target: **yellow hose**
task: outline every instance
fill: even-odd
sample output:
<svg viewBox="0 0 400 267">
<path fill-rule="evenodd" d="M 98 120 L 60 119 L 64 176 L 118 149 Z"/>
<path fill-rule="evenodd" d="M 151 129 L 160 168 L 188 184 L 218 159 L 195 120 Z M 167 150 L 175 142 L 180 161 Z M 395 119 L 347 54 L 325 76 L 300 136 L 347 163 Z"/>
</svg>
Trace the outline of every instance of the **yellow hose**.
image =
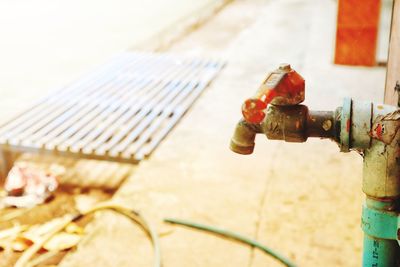
<svg viewBox="0 0 400 267">
<path fill-rule="evenodd" d="M 155 232 L 152 228 L 140 214 L 130 209 L 117 204 L 109 203 L 102 203 L 97 205 L 89 210 L 75 215 L 69 215 L 65 216 L 61 222 L 57 226 L 26 250 L 18 260 L 14 266 L 17 267 L 33 267 L 30 261 L 35 254 L 42 248 L 45 243 L 49 240 L 56 234 L 61 231 L 69 224 L 74 221 L 81 219 L 83 217 L 93 213 L 100 210 L 112 210 L 121 214 L 127 217 L 133 221 L 137 224 L 146 232 L 147 236 L 151 239 L 153 247 L 154 253 L 154 267 L 161 267 L 161 256 L 159 243 L 157 234 Z"/>
</svg>

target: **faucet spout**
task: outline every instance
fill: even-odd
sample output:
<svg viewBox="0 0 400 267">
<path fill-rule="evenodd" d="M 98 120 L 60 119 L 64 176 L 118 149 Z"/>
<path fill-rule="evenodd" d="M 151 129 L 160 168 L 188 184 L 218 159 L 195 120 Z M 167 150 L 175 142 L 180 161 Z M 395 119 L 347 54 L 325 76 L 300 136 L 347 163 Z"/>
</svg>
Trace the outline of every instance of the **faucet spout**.
<svg viewBox="0 0 400 267">
<path fill-rule="evenodd" d="M 255 143 L 255 138 L 257 133 L 264 133 L 260 124 L 256 124 L 250 123 L 243 119 L 241 119 L 237 124 L 234 133 L 233 137 L 231 139 L 230 145 L 230 149 L 234 152 L 239 154 L 246 155 L 252 154 L 254 149 Z"/>
</svg>

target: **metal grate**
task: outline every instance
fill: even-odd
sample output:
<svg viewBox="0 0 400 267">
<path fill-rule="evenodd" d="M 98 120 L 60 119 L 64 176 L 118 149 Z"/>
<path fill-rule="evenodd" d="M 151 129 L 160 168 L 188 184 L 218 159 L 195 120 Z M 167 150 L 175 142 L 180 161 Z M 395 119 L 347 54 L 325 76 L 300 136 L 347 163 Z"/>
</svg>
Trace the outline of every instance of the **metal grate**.
<svg viewBox="0 0 400 267">
<path fill-rule="evenodd" d="M 186 59 L 171 55 L 146 53 L 124 53 L 93 73 L 74 83 L 46 97 L 29 109 L 12 120 L 0 127 L 0 147 L 8 150 L 45 152 L 82 158 L 101 159 L 122 162 L 137 162 L 150 154 L 178 121 L 203 90 L 223 67 L 222 63 L 211 60 L 193 59 Z"/>
</svg>

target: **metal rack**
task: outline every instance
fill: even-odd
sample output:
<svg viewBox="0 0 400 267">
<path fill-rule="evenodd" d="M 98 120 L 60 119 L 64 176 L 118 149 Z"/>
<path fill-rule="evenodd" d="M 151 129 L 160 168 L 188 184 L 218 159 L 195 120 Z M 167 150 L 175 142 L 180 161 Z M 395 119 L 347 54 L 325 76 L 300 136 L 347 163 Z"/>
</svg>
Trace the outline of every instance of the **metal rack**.
<svg viewBox="0 0 400 267">
<path fill-rule="evenodd" d="M 74 83 L 51 94 L 0 127 L 0 144 L 5 160 L 9 157 L 6 153 L 15 152 L 24 152 L 47 153 L 82 158 L 134 163 L 138 162 L 152 153 L 157 146 L 184 114 L 195 100 L 221 69 L 224 64 L 215 60 L 189 59 L 173 55 L 150 53 L 132 53 L 122 53 L 116 57 L 112 61 Z"/>
</svg>

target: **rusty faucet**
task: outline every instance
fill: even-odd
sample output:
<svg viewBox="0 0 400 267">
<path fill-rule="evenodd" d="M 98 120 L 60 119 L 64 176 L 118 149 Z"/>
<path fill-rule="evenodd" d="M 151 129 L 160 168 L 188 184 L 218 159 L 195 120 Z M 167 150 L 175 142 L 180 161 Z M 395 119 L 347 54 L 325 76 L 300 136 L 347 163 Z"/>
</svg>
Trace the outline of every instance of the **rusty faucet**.
<svg viewBox="0 0 400 267">
<path fill-rule="evenodd" d="M 242 107 L 242 113 L 244 118 L 240 120 L 236 127 L 235 133 L 232 138 L 230 147 L 232 151 L 241 154 L 252 154 L 254 147 L 254 142 L 256 134 L 264 133 L 268 139 L 275 140 L 283 140 L 289 142 L 304 142 L 310 137 L 331 138 L 329 139 L 338 140 L 338 123 L 335 119 L 340 110 L 334 111 L 309 111 L 307 106 L 299 104 L 304 101 L 305 91 L 305 82 L 303 78 L 287 64 L 282 64 L 279 68 L 268 75 L 258 90 L 255 96 L 245 101 Z"/>
<path fill-rule="evenodd" d="M 397 107 L 362 101 L 354 101 L 349 98 L 344 99 L 343 105 L 332 111 L 311 111 L 305 106 L 300 103 L 304 101 L 305 91 L 305 83 L 303 78 L 287 64 L 283 64 L 278 68 L 269 74 L 253 97 L 245 101 L 242 107 L 243 117 L 236 126 L 230 145 L 231 150 L 240 154 L 252 154 L 255 144 L 255 134 L 265 134 L 268 139 L 275 140 L 283 140 L 287 142 L 304 142 L 310 137 L 327 138 L 337 142 L 342 152 L 356 151 L 364 158 L 363 179 L 363 191 L 366 195 L 366 200 L 363 206 L 362 223 L 362 228 L 365 234 L 364 241 L 363 266 L 393 267 L 400 261 L 400 251 L 398 242 L 400 235 L 399 201 L 400 197 L 400 130 L 400 111 Z"/>
</svg>

